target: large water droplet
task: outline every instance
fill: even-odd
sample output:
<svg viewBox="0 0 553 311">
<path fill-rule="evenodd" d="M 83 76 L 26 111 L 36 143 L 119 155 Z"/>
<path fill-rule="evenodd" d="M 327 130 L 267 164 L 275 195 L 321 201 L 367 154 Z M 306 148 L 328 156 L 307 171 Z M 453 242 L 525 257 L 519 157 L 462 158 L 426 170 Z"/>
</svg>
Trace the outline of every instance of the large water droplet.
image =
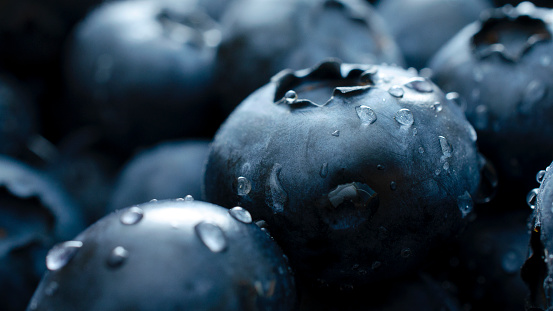
<svg viewBox="0 0 553 311">
<path fill-rule="evenodd" d="M 250 193 L 251 189 L 251 185 L 250 181 L 246 178 L 241 176 L 242 177 L 238 177 L 237 182 L 237 191 L 238 195 L 243 196 L 247 195 Z"/>
<path fill-rule="evenodd" d="M 473 203 L 474 205 L 471 195 L 466 190 L 464 194 L 459 196 L 457 200 L 458 207 L 462 214 L 462 218 L 464 218 L 471 212 L 473 208 Z"/>
<path fill-rule="evenodd" d="M 249 224 L 252 223 L 252 217 L 250 213 L 245 209 L 241 207 L 237 206 L 229 210 L 229 214 L 234 218 L 239 221 L 243 223 Z"/>
<path fill-rule="evenodd" d="M 413 115 L 409 109 L 407 109 L 403 108 L 405 109 L 401 109 L 396 113 L 395 118 L 395 120 L 399 123 L 403 125 L 408 126 L 412 125 L 414 123 L 414 119 Z"/>
<path fill-rule="evenodd" d="M 514 274 L 520 272 L 520 269 L 523 263 L 522 259 L 518 255 L 515 251 L 508 251 L 502 258 L 501 265 L 504 271 L 509 274 Z"/>
<path fill-rule="evenodd" d="M 285 102 L 290 105 L 295 103 L 297 101 L 298 97 L 297 93 L 295 91 L 291 90 L 288 90 L 284 96 Z"/>
<path fill-rule="evenodd" d="M 544 83 L 539 80 L 532 80 L 528 85 L 525 90 L 523 94 L 522 100 L 519 106 L 520 113 L 524 114 L 528 114 L 532 113 L 535 109 L 534 108 L 535 104 L 536 104 L 543 100 L 547 93 L 547 87 Z"/>
<path fill-rule="evenodd" d="M 125 262 L 129 255 L 129 253 L 125 248 L 121 246 L 116 246 L 112 251 L 108 257 L 107 262 L 108 267 L 116 268 L 120 266 Z"/>
<path fill-rule="evenodd" d="M 76 254 L 78 250 L 82 247 L 83 243 L 80 241 L 68 241 L 55 245 L 48 253 L 46 257 L 46 265 L 49 271 L 55 271 L 60 269 L 64 267 Z"/>
<path fill-rule="evenodd" d="M 227 246 L 227 241 L 223 231 L 220 227 L 214 224 L 207 222 L 201 222 L 195 226 L 195 232 L 206 247 L 213 252 L 221 252 L 225 250 Z"/>
<path fill-rule="evenodd" d="M 541 184 L 543 180 L 543 179 L 545 176 L 546 171 L 545 170 L 541 170 L 536 174 L 536 178 L 537 182 Z"/>
<path fill-rule="evenodd" d="M 320 170 L 320 176 L 325 179 L 328 174 L 328 162 L 327 164 L 326 162 L 322 164 Z"/>
<path fill-rule="evenodd" d="M 185 195 L 184 201 L 190 202 L 195 200 L 194 199 L 192 195 L 187 195 L 186 197 Z"/>
<path fill-rule="evenodd" d="M 403 248 L 401 252 L 401 256 L 404 258 L 406 258 L 410 257 L 412 252 L 410 248 Z"/>
<path fill-rule="evenodd" d="M 393 191 L 395 191 L 397 188 L 397 183 L 395 181 L 391 181 L 390 185 L 390 189 Z"/>
<path fill-rule="evenodd" d="M 432 85 L 427 79 L 423 78 L 416 78 L 411 80 L 404 85 L 408 87 L 422 93 L 428 93 L 433 92 L 433 88 Z"/>
<path fill-rule="evenodd" d="M 337 137 L 341 136 L 340 135 L 340 131 L 339 130 L 335 130 L 331 135 Z"/>
<path fill-rule="evenodd" d="M 267 182 L 269 186 L 269 188 L 266 195 L 269 206 L 271 207 L 274 213 L 278 213 L 283 212 L 285 206 L 288 199 L 287 193 L 284 190 L 279 179 L 282 168 L 281 164 L 275 163 L 273 166 L 271 173 Z"/>
<path fill-rule="evenodd" d="M 452 148 L 447 139 L 443 136 L 439 136 L 439 142 L 441 147 L 442 153 L 445 158 L 451 157 L 452 149 Z"/>
<path fill-rule="evenodd" d="M 539 188 L 533 188 L 528 194 L 526 198 L 527 203 L 530 208 L 533 209 L 534 209 L 536 204 L 537 198 L 539 192 Z"/>
<path fill-rule="evenodd" d="M 135 206 L 130 208 L 122 213 L 120 217 L 120 222 L 123 224 L 128 225 L 132 225 L 136 224 L 141 221 L 144 216 L 144 211 L 140 208 Z"/>
<path fill-rule="evenodd" d="M 372 124 L 377 120 L 377 116 L 376 114 L 370 107 L 362 105 L 363 106 L 357 106 L 356 109 L 357 114 L 361 121 L 361 123 L 367 125 Z"/>
<path fill-rule="evenodd" d="M 392 86 L 388 91 L 390 95 L 395 96 L 393 97 L 399 98 L 403 97 L 404 93 L 404 89 L 400 86 Z"/>
</svg>

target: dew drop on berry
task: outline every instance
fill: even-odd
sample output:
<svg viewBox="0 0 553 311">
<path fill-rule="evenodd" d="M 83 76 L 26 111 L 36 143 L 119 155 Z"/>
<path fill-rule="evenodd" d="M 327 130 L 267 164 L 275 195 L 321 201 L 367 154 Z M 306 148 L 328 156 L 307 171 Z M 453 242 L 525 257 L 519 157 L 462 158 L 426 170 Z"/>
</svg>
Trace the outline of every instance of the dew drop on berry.
<svg viewBox="0 0 553 311">
<path fill-rule="evenodd" d="M 378 164 L 377 167 L 378 170 L 385 170 L 385 166 L 380 164 Z"/>
<path fill-rule="evenodd" d="M 339 137 L 340 135 L 340 131 L 338 130 L 334 130 L 336 131 L 332 132 L 332 136 Z"/>
<path fill-rule="evenodd" d="M 250 213 L 245 209 L 241 207 L 237 206 L 229 210 L 229 214 L 234 218 L 239 221 L 243 223 L 249 224 L 252 223 L 252 217 Z"/>
<path fill-rule="evenodd" d="M 390 184 L 390 188 L 393 192 L 394 191 L 397 189 L 397 183 L 394 181 L 393 180 Z"/>
<path fill-rule="evenodd" d="M 424 154 L 425 151 L 423 147 L 419 147 L 418 151 L 420 154 Z"/>
<path fill-rule="evenodd" d="M 446 158 L 451 157 L 452 149 L 452 148 L 447 139 L 443 136 L 439 136 L 439 141 L 443 156 Z"/>
<path fill-rule="evenodd" d="M 67 241 L 62 243 L 55 245 L 48 253 L 46 257 L 46 264 L 47 268 L 51 271 L 55 271 L 60 269 L 64 267 L 76 254 L 83 244 L 81 241 Z"/>
<path fill-rule="evenodd" d="M 358 106 L 355 108 L 358 116 L 360 119 L 362 124 L 366 124 L 367 125 L 372 124 L 377 121 L 377 116 L 376 114 L 370 107 L 362 105 L 363 106 Z"/>
<path fill-rule="evenodd" d="M 409 126 L 413 124 L 414 123 L 414 119 L 413 115 L 409 109 L 407 109 L 403 108 L 405 109 L 401 109 L 396 113 L 395 118 L 395 120 L 402 125 Z"/>
<path fill-rule="evenodd" d="M 266 195 L 270 203 L 272 203 L 271 206 L 274 213 L 278 213 L 283 211 L 288 198 L 287 194 L 284 190 L 282 186 L 279 178 L 281 173 L 282 167 L 279 163 L 274 164 L 270 175 L 268 179 L 269 188 Z"/>
<path fill-rule="evenodd" d="M 447 169 L 448 171 L 450 166 L 449 162 L 445 162 L 443 165 L 443 169 L 447 171 Z"/>
<path fill-rule="evenodd" d="M 522 258 L 520 258 L 516 252 L 511 250 L 504 254 L 501 260 L 501 266 L 504 271 L 508 274 L 514 274 L 518 272 L 520 272 L 521 267 L 523 263 Z"/>
<path fill-rule="evenodd" d="M 238 177 L 237 182 L 237 191 L 238 195 L 243 196 L 247 195 L 250 193 L 251 189 L 251 185 L 250 181 L 246 178 L 241 176 L 242 177 Z"/>
<path fill-rule="evenodd" d="M 187 195 L 186 197 L 185 195 L 184 201 L 191 202 L 189 201 L 194 201 L 194 199 L 192 195 Z"/>
<path fill-rule="evenodd" d="M 539 189 L 537 188 L 533 188 L 528 194 L 526 198 L 527 203 L 530 208 L 533 209 L 534 209 L 536 204 L 537 198 L 538 192 L 539 194 Z"/>
<path fill-rule="evenodd" d="M 322 178 L 326 178 L 326 177 L 328 174 L 328 162 L 327 164 L 326 162 L 321 165 L 320 171 L 319 173 Z"/>
<path fill-rule="evenodd" d="M 404 89 L 400 86 L 392 86 L 388 91 L 389 94 L 397 98 L 400 98 L 404 96 Z"/>
<path fill-rule="evenodd" d="M 432 85 L 427 79 L 423 78 L 415 78 L 405 84 L 407 87 L 422 93 L 429 93 L 433 92 L 433 88 Z"/>
<path fill-rule="evenodd" d="M 297 101 L 298 97 L 297 93 L 295 91 L 291 90 L 290 90 L 286 92 L 284 98 L 287 104 L 293 104 Z"/>
<path fill-rule="evenodd" d="M 125 248 L 121 246 L 118 246 L 113 249 L 108 257 L 107 261 L 107 265 L 112 268 L 116 268 L 122 265 L 127 259 L 129 255 L 129 253 Z"/>
<path fill-rule="evenodd" d="M 214 224 L 207 222 L 201 222 L 195 226 L 195 231 L 197 235 L 205 246 L 211 251 L 216 253 L 221 252 L 225 250 L 227 246 L 227 241 L 223 231 L 220 227 Z"/>
<path fill-rule="evenodd" d="M 125 225 L 132 225 L 136 224 L 141 221 L 141 220 L 144 216 L 144 211 L 140 208 L 135 206 L 130 208 L 124 212 L 123 213 L 120 217 L 120 222 Z"/>
<path fill-rule="evenodd" d="M 541 170 L 536 174 L 536 178 L 537 182 L 541 184 L 545 175 L 546 171 L 545 170 Z"/>
<path fill-rule="evenodd" d="M 439 102 L 435 102 L 435 103 L 431 105 L 431 109 L 436 111 L 437 112 L 441 112 L 443 109 L 443 107 L 441 103 Z"/>
<path fill-rule="evenodd" d="M 474 204 L 471 195 L 467 192 L 469 191 L 465 191 L 462 195 L 458 196 L 457 201 L 458 207 L 461 212 L 462 216 L 462 218 L 464 218 L 472 211 L 473 207 Z"/>
</svg>

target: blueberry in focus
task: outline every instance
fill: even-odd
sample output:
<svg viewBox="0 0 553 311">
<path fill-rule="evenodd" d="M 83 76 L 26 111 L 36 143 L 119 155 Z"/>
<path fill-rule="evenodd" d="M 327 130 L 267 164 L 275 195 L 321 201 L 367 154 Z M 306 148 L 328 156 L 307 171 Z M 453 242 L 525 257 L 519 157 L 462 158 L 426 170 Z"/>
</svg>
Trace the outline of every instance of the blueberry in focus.
<svg viewBox="0 0 553 311">
<path fill-rule="evenodd" d="M 295 302 L 294 283 L 283 256 L 278 247 L 270 237 L 252 222 L 251 215 L 239 206 L 228 210 L 209 203 L 195 201 L 187 198 L 146 203 L 115 212 L 103 218 L 72 240 L 57 245 L 49 251 L 46 261 L 49 270 L 42 280 L 29 305 L 27 310 L 279 310 L 293 310 Z"/>
<path fill-rule="evenodd" d="M 222 95 L 220 100 L 227 114 L 249 94 L 266 83 L 273 75 L 286 68 L 297 70 L 310 67 L 330 57 L 335 57 L 350 63 L 380 63 L 384 62 L 402 65 L 403 59 L 394 41 L 387 31 L 384 23 L 369 3 L 363 0 L 275 0 L 266 1 L 246 0 L 237 0 L 230 4 L 227 12 L 223 15 L 221 23 L 226 31 L 218 51 L 218 80 Z"/>
<path fill-rule="evenodd" d="M 413 269 L 423 261 L 429 249 L 436 247 L 454 235 L 462 227 L 473 207 L 472 197 L 478 190 L 481 166 L 476 146 L 476 134 L 458 106 L 430 81 L 417 75 L 413 70 L 407 71 L 396 66 L 358 65 L 329 61 L 312 68 L 294 72 L 286 70 L 273 77 L 271 82 L 250 95 L 229 117 L 219 130 L 212 144 L 207 163 L 204 183 L 205 199 L 221 206 L 239 205 L 251 212 L 255 219 L 264 219 L 275 239 L 287 254 L 298 275 L 330 285 L 359 285 L 397 276 Z"/>
<path fill-rule="evenodd" d="M 525 194 L 534 186 L 534 173 L 548 164 L 553 156 L 553 141 L 543 138 L 553 135 L 553 123 L 549 122 L 553 114 L 553 78 L 553 43 L 552 38 L 553 26 L 549 17 L 551 13 L 549 9 L 539 9 L 528 3 L 523 3 L 515 8 L 509 6 L 489 11 L 482 16 L 482 20 L 469 25 L 460 32 L 434 56 L 430 64 L 435 82 L 446 91 L 457 91 L 466 109 L 465 114 L 478 133 L 480 151 L 496 165 L 499 181 L 498 197 L 507 198 L 509 204 L 515 200 L 520 200 L 515 206 L 523 206 Z"/>
<path fill-rule="evenodd" d="M 121 2 L 107 2 L 96 8 L 75 28 L 72 38 L 68 45 L 65 67 L 65 79 L 68 91 L 67 117 L 75 120 L 74 126 L 85 124 L 99 126 L 113 149 L 130 154 L 139 146 L 148 146 L 161 140 L 205 135 L 209 132 L 212 112 L 209 107 L 216 49 L 221 39 L 220 29 L 214 21 L 190 2 L 164 1 L 125 1 Z"/>
<path fill-rule="evenodd" d="M 55 243 L 73 236 L 85 226 L 79 211 L 76 206 L 61 187 L 40 172 L 16 160 L 0 155 L 0 301 L 2 301 L 2 310 L 23 310 L 31 296 L 45 270 L 43 261 L 47 251 Z"/>
<path fill-rule="evenodd" d="M 190 141 L 165 142 L 138 154 L 129 161 L 122 170 L 114 188 L 108 206 L 109 212 L 153 199 L 167 199 L 190 195 L 195 198 L 201 198 L 201 184 L 203 176 L 203 167 L 207 158 L 209 142 L 197 140 L 198 141 L 188 140 Z"/>
<path fill-rule="evenodd" d="M 439 50 L 441 46 L 466 25 L 477 20 L 481 12 L 491 6 L 488 0 L 419 0 L 415 1 L 409 0 L 386 0 L 379 2 L 377 12 L 383 17 L 387 24 L 390 32 L 395 39 L 406 60 L 407 65 L 420 69 L 427 65 L 428 60 Z"/>
</svg>

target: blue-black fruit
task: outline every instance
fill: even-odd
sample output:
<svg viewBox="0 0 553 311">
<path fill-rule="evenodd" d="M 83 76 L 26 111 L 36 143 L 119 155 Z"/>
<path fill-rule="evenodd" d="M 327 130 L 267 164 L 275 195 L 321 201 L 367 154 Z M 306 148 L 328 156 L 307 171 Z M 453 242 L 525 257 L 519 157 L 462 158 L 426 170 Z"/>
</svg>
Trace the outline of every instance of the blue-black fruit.
<svg viewBox="0 0 553 311">
<path fill-rule="evenodd" d="M 507 204 L 513 200 L 518 200 L 517 206 L 522 206 L 525 194 L 533 187 L 534 173 L 547 165 L 553 157 L 553 141 L 545 138 L 553 135 L 553 91 L 553 43 L 552 39 L 553 25 L 550 19 L 551 13 L 549 9 L 540 9 L 527 2 L 514 8 L 509 6 L 489 11 L 483 15 L 481 20 L 466 27 L 438 52 L 432 60 L 430 66 L 434 73 L 433 80 L 446 91 L 456 91 L 466 108 L 466 116 L 478 133 L 480 150 L 497 168 L 499 183 L 498 197 L 507 198 Z"/>
<path fill-rule="evenodd" d="M 49 270 L 44 276 L 29 305 L 27 310 L 164 310 L 292 310 L 295 304 L 295 290 L 294 283 L 283 256 L 275 242 L 252 221 L 251 215 L 239 206 L 228 210 L 215 205 L 186 198 L 182 199 L 150 202 L 115 212 L 103 218 L 72 240 L 57 245 L 49 251 L 46 261 Z"/>
<path fill-rule="evenodd" d="M 437 246 L 455 234 L 465 221 L 473 206 L 472 196 L 477 191 L 480 175 L 479 155 L 476 148 L 476 134 L 459 107 L 431 82 L 415 73 L 393 66 L 357 65 L 328 61 L 313 68 L 294 72 L 286 70 L 273 77 L 271 82 L 248 97 L 230 116 L 220 128 L 212 144 L 206 167 L 204 186 L 206 200 L 221 205 L 240 205 L 250 211 L 254 217 L 264 219 L 275 239 L 281 245 L 300 275 L 329 284 L 364 284 L 399 275 L 411 270 L 424 260 L 429 249 Z"/>
<path fill-rule="evenodd" d="M 11 158 L 0 156 L 0 298 L 2 310 L 23 310 L 31 296 L 45 270 L 43 261 L 47 251 L 55 243 L 73 236 L 84 227 L 83 219 L 75 205 L 61 188 L 42 173 L 26 165 Z"/>
</svg>

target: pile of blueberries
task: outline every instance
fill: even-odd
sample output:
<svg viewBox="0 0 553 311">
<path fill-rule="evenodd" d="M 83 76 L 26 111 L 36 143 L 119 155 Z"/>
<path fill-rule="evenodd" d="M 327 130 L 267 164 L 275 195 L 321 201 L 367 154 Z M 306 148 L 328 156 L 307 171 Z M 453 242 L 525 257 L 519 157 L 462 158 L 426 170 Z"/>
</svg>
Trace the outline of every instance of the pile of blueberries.
<svg viewBox="0 0 553 311">
<path fill-rule="evenodd" d="M 437 310 L 553 310 L 553 169 L 548 169 L 553 160 L 553 8 L 552 1 L 430 0 L 6 0 L 0 2 L 0 310 Z"/>
</svg>

